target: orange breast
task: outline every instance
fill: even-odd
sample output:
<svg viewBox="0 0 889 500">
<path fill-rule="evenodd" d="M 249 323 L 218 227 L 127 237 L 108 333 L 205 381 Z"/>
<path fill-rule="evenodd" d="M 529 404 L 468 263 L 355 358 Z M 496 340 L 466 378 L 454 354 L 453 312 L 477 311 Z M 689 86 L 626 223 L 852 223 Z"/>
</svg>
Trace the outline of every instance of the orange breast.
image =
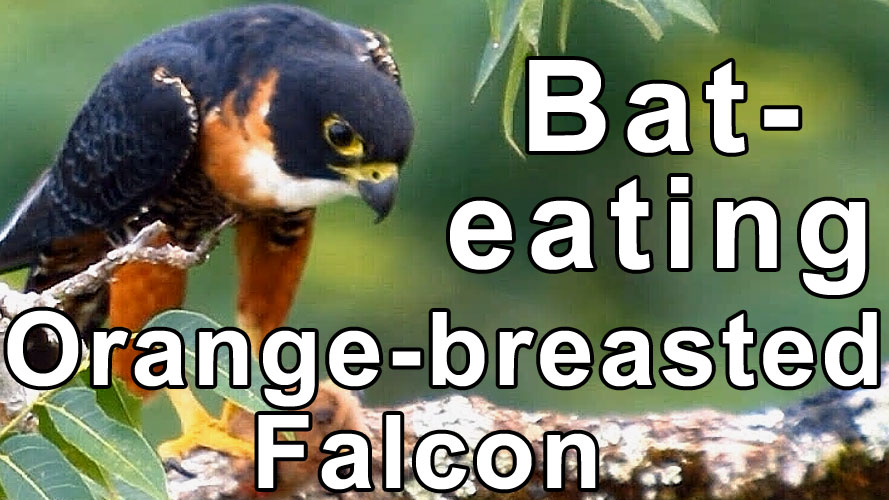
<svg viewBox="0 0 889 500">
<path fill-rule="evenodd" d="M 268 112 L 278 78 L 278 71 L 272 70 L 256 83 L 253 94 L 248 103 L 246 114 L 239 116 L 234 105 L 236 90 L 228 94 L 219 107 L 210 110 L 206 115 L 199 137 L 199 146 L 201 167 L 218 191 L 225 197 L 234 202 L 253 208 L 275 208 L 274 200 L 270 197 L 254 191 L 254 183 L 246 165 L 249 158 L 264 155 L 269 158 L 275 158 L 275 149 L 272 139 L 272 132 L 264 117 Z"/>
</svg>

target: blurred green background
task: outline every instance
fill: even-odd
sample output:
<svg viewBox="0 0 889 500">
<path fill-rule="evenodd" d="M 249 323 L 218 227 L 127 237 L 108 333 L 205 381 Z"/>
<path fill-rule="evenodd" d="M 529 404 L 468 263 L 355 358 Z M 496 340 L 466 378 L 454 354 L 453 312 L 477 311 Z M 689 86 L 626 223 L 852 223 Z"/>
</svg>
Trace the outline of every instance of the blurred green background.
<svg viewBox="0 0 889 500">
<path fill-rule="evenodd" d="M 576 1 L 567 53 L 594 59 L 605 72 L 604 105 L 612 126 L 604 147 L 589 155 L 518 158 L 501 137 L 499 117 L 504 68 L 500 68 L 474 106 L 468 99 L 489 27 L 485 2 L 477 1 L 303 1 L 329 17 L 383 30 L 391 36 L 418 127 L 416 142 L 405 173 L 397 208 L 384 224 L 372 225 L 372 214 L 354 199 L 323 207 L 308 270 L 288 324 L 319 329 L 324 341 L 342 327 L 361 325 L 378 335 L 385 346 L 426 346 L 428 308 L 450 307 L 454 325 L 471 326 L 492 342 L 497 327 L 531 326 L 543 333 L 558 326 L 572 326 L 588 333 L 601 360 L 600 338 L 620 325 L 644 328 L 658 343 L 664 332 L 679 326 L 696 326 L 716 335 L 727 317 L 744 308 L 761 336 L 782 325 L 803 328 L 819 342 L 839 326 L 856 326 L 859 307 L 881 307 L 889 291 L 889 266 L 886 262 L 889 177 L 887 130 L 889 126 L 889 9 L 869 0 L 727 1 L 716 15 L 722 32 L 714 36 L 678 19 L 661 42 L 653 42 L 632 16 L 600 1 Z M 128 46 L 162 28 L 239 2 L 213 1 L 3 0 L 0 58 L 0 211 L 7 215 L 43 167 L 51 161 L 73 117 L 108 64 Z M 765 386 L 744 393 L 728 389 L 721 372 L 707 389 L 691 392 L 672 390 L 659 380 L 656 390 L 611 391 L 595 375 L 583 389 L 565 393 L 550 389 L 539 380 L 531 354 L 522 358 L 519 390 L 497 391 L 491 376 L 473 392 L 513 406 L 587 413 L 644 412 L 699 406 L 744 409 L 783 404 L 827 387 L 822 375 L 802 391 L 784 392 Z M 804 264 L 795 241 L 799 214 L 810 201 L 823 196 L 870 198 L 871 264 L 867 288 L 849 300 L 823 300 L 806 294 L 796 276 Z M 630 88 L 649 78 L 681 82 L 690 94 L 693 156 L 642 158 L 628 151 L 621 134 L 630 111 L 623 105 Z M 527 222 L 532 208 L 542 199 L 565 195 L 586 200 L 594 211 L 597 272 L 550 275 L 537 272 L 526 258 L 525 245 L 537 227 Z M 754 273 L 751 230 L 744 228 L 739 273 L 712 272 L 711 211 L 714 197 L 770 197 L 782 212 L 782 272 Z M 450 259 L 445 244 L 445 224 L 455 205 L 472 196 L 493 197 L 508 205 L 518 225 L 517 252 L 508 267 L 489 276 L 464 273 Z M 654 251 L 655 271 L 641 276 L 622 273 L 614 261 L 614 227 L 604 214 L 615 186 L 635 174 L 642 175 L 642 195 L 654 199 L 653 220 L 642 223 L 643 244 Z M 709 110 L 701 101 L 701 83 L 709 78 L 709 69 L 732 56 L 737 62 L 737 78 L 748 82 L 748 103 L 738 106 L 738 130 L 749 134 L 750 154 L 735 158 L 719 157 L 709 145 Z M 694 271 L 687 273 L 666 272 L 666 175 L 671 172 L 694 173 Z M 236 277 L 229 236 L 207 265 L 192 271 L 187 307 L 232 324 Z M 365 394 L 369 404 L 397 403 L 431 395 L 425 374 L 407 375 L 389 372 Z M 802 132 L 760 132 L 759 107 L 765 104 L 799 104 L 805 109 Z M 154 398 L 145 427 L 154 440 L 176 430 L 165 398 Z M 544 17 L 543 54 L 556 54 L 554 1 Z M 713 351 L 722 371 L 723 351 Z M 517 125 L 523 127 L 523 109 L 518 108 Z"/>
</svg>

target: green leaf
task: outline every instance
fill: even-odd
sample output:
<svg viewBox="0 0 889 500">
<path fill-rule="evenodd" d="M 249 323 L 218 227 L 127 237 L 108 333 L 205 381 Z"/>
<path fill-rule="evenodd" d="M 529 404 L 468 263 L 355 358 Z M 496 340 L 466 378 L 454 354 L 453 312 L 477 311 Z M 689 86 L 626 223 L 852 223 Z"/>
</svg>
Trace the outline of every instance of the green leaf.
<svg viewBox="0 0 889 500">
<path fill-rule="evenodd" d="M 661 28 L 665 28 L 673 24 L 673 17 L 671 13 L 664 4 L 664 0 L 641 0 L 641 2 Z"/>
<path fill-rule="evenodd" d="M 125 425 L 141 430 L 141 416 L 142 400 L 128 390 L 124 381 L 115 377 L 112 381 L 112 387 L 105 389 L 93 389 L 96 393 L 98 405 L 109 416 Z M 83 387 L 90 387 L 90 371 L 84 371 L 76 376 L 69 385 Z"/>
<path fill-rule="evenodd" d="M 98 406 L 94 392 L 87 388 L 75 387 L 61 391 L 40 404 L 47 412 L 59 434 L 91 460 L 100 466 L 114 483 L 126 483 L 129 487 L 142 491 L 147 498 L 166 500 L 167 498 L 165 487 L 165 473 L 158 457 L 144 438 L 135 430 L 107 416 Z"/>
<path fill-rule="evenodd" d="M 253 412 L 270 409 L 261 396 L 261 387 L 265 382 L 262 377 L 262 373 L 255 358 L 251 356 L 250 372 L 253 383 L 251 389 L 231 389 L 231 375 L 228 370 L 229 364 L 229 354 L 228 349 L 219 349 L 216 363 L 217 371 L 217 386 L 212 391 L 246 410 Z M 192 381 L 196 375 L 196 330 L 201 329 L 218 329 L 222 326 L 205 315 L 189 311 L 173 310 L 162 313 L 150 321 L 144 328 L 161 327 L 174 329 L 182 334 L 185 340 L 185 371 Z"/>
<path fill-rule="evenodd" d="M 97 402 L 106 414 L 123 424 L 141 431 L 141 412 L 142 404 L 141 400 L 127 389 L 126 383 L 115 377 L 110 388 L 96 390 Z"/>
<path fill-rule="evenodd" d="M 113 482 L 114 489 L 117 494 L 117 498 L 123 500 L 152 500 L 155 498 L 147 493 L 119 479 L 115 479 Z"/>
<path fill-rule="evenodd" d="M 719 30 L 708 9 L 702 4 L 700 0 L 662 0 L 665 7 L 671 11 L 681 16 L 713 33 L 717 33 Z"/>
<path fill-rule="evenodd" d="M 502 120 L 503 132 L 508 143 L 520 156 L 524 157 L 523 151 L 514 140 L 514 109 L 525 68 L 525 61 L 531 49 L 531 45 L 526 40 L 517 38 L 514 43 L 513 54 L 506 85 L 502 110 Z"/>
<path fill-rule="evenodd" d="M 71 464 L 81 472 L 81 474 L 105 486 L 110 486 L 103 472 L 102 468 L 87 456 L 83 454 L 80 449 L 73 445 L 58 432 L 47 410 L 44 406 L 35 406 L 34 413 L 38 418 L 38 427 L 40 434 L 50 441 L 54 445 L 58 448 Z"/>
<path fill-rule="evenodd" d="M 877 2 L 887 6 L 889 6 L 889 0 L 876 0 Z"/>
<path fill-rule="evenodd" d="M 500 33 L 500 23 L 506 3 L 506 0 L 487 0 L 489 15 L 491 39 L 499 39 Z"/>
<path fill-rule="evenodd" d="M 116 495 L 88 476 L 81 474 L 81 478 L 90 490 L 93 500 L 118 500 L 122 497 Z"/>
<path fill-rule="evenodd" d="M 663 28 L 661 22 L 658 21 L 650 9 L 640 0 L 605 0 L 617 7 L 630 12 L 641 22 L 652 38 L 659 40 L 663 35 Z"/>
<path fill-rule="evenodd" d="M 92 494 L 75 469 L 54 446 L 41 436 L 34 434 L 13 436 L 0 444 L 0 481 L 7 498 L 13 499 L 44 500 L 69 499 L 92 499 Z"/>
<path fill-rule="evenodd" d="M 539 41 L 544 7 L 544 0 L 525 0 L 520 16 L 519 29 L 526 41 L 531 47 L 535 54 L 538 52 Z"/>
<path fill-rule="evenodd" d="M 560 12 L 558 35 L 558 40 L 559 48 L 562 53 L 566 52 L 569 27 L 571 14 L 574 0 L 562 0 Z"/>
<path fill-rule="evenodd" d="M 506 5 L 501 16 L 496 30 L 492 30 L 492 35 L 486 43 L 472 95 L 473 102 L 490 77 L 503 55 L 516 30 L 519 21 L 519 17 L 524 0 L 506 0 Z"/>
<path fill-rule="evenodd" d="M 489 18 L 491 23 L 491 35 L 484 50 L 472 95 L 472 101 L 476 100 L 480 92 L 501 60 L 509 43 L 514 39 L 516 46 L 507 78 L 502 115 L 502 123 L 507 140 L 512 148 L 520 151 L 513 138 L 513 109 L 521 82 L 524 69 L 523 59 L 532 51 L 537 54 L 539 44 L 545 0 L 487 0 Z M 664 36 L 664 28 L 672 23 L 673 14 L 681 16 L 713 33 L 718 32 L 718 27 L 703 0 L 604 0 L 609 3 L 634 15 L 642 24 L 651 37 L 658 40 Z M 558 29 L 558 41 L 560 50 L 565 53 L 572 9 L 574 0 L 561 0 Z M 712 7 L 717 0 L 707 0 Z M 889 0 L 876 0 L 888 5 Z M 522 36 L 515 36 L 517 28 Z M 518 63 L 521 54 L 522 64 Z"/>
</svg>

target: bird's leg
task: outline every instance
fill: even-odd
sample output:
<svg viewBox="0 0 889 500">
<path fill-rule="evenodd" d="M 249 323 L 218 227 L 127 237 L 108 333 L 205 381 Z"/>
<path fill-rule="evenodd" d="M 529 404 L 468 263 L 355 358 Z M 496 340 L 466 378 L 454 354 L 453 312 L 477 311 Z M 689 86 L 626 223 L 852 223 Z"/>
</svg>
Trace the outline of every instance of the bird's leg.
<svg viewBox="0 0 889 500">
<path fill-rule="evenodd" d="M 302 275 L 310 247 L 315 210 L 309 209 L 295 213 L 277 216 L 244 218 L 238 223 L 236 243 L 239 269 L 238 326 L 249 335 L 254 354 L 258 354 L 262 340 L 268 332 L 283 325 Z M 239 408 L 226 401 L 221 418 L 222 422 L 227 423 L 240 412 Z"/>
<path fill-rule="evenodd" d="M 186 271 L 166 265 L 140 262 L 132 262 L 115 269 L 110 286 L 109 325 L 128 329 L 133 332 L 141 330 L 147 321 L 162 311 L 180 307 L 184 299 L 186 280 Z M 131 368 L 134 361 L 142 352 L 129 346 L 114 353 L 113 360 L 113 368 L 114 374 L 126 381 L 129 389 L 137 395 L 145 397 L 151 392 L 141 388 L 132 380 Z M 165 244 L 170 240 L 165 236 L 153 242 L 156 247 Z"/>
<path fill-rule="evenodd" d="M 254 353 L 258 353 L 262 340 L 268 332 L 283 325 L 289 311 L 307 259 L 311 240 L 314 216 L 314 210 L 309 209 L 291 214 L 265 217 L 244 218 L 238 225 L 236 243 L 239 274 L 239 288 L 237 301 L 238 325 L 249 335 Z"/>
<path fill-rule="evenodd" d="M 247 218 L 238 224 L 237 246 L 240 274 L 240 286 L 238 300 L 238 325 L 249 335 L 254 352 L 257 353 L 264 335 L 282 324 L 289 310 L 307 256 L 312 214 L 307 214 L 281 222 L 285 227 L 280 229 L 272 219 Z M 183 436 L 160 445 L 159 452 L 163 458 L 177 458 L 186 455 L 190 450 L 201 447 L 227 453 L 233 456 L 253 460 L 254 450 L 252 439 L 246 440 L 233 430 L 244 427 L 237 422 L 244 419 L 244 411 L 230 402 L 225 402 L 221 417 L 217 420 L 206 411 L 188 389 L 168 389 L 167 392 L 180 418 Z"/>
<path fill-rule="evenodd" d="M 122 327 L 135 331 L 140 330 L 149 319 L 162 311 L 181 306 L 184 296 L 186 281 L 185 270 L 159 264 L 135 262 L 127 264 L 117 269 L 110 287 L 110 301 L 109 322 L 112 327 Z M 207 412 L 189 389 L 168 389 L 167 393 L 180 419 L 182 434 L 179 438 L 162 444 L 158 451 L 165 458 L 179 458 L 194 448 L 205 447 L 239 457 L 252 458 L 253 446 L 247 442 L 230 436 L 222 423 Z M 150 393 L 132 382 L 131 367 L 134 359 L 143 352 L 129 348 L 116 352 L 113 361 L 115 374 L 127 381 L 131 390 L 144 397 Z M 164 236 L 150 243 L 157 246 L 169 243 L 168 238 Z"/>
</svg>

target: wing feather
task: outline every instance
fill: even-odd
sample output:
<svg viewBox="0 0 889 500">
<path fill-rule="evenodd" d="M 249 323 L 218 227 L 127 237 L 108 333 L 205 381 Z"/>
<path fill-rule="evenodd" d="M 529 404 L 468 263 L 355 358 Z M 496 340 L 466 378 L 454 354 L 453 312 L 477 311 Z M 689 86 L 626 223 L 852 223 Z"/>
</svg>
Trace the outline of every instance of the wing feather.
<svg viewBox="0 0 889 500">
<path fill-rule="evenodd" d="M 97 230 L 109 230 L 116 227 L 169 186 L 188 161 L 195 148 L 199 123 L 198 111 L 183 75 L 188 72 L 190 48 L 179 43 L 161 47 L 154 45 L 130 52 L 108 71 L 79 113 L 55 162 L 28 194 L 0 234 L 0 270 L 33 264 L 42 248 L 54 241 Z"/>
</svg>

